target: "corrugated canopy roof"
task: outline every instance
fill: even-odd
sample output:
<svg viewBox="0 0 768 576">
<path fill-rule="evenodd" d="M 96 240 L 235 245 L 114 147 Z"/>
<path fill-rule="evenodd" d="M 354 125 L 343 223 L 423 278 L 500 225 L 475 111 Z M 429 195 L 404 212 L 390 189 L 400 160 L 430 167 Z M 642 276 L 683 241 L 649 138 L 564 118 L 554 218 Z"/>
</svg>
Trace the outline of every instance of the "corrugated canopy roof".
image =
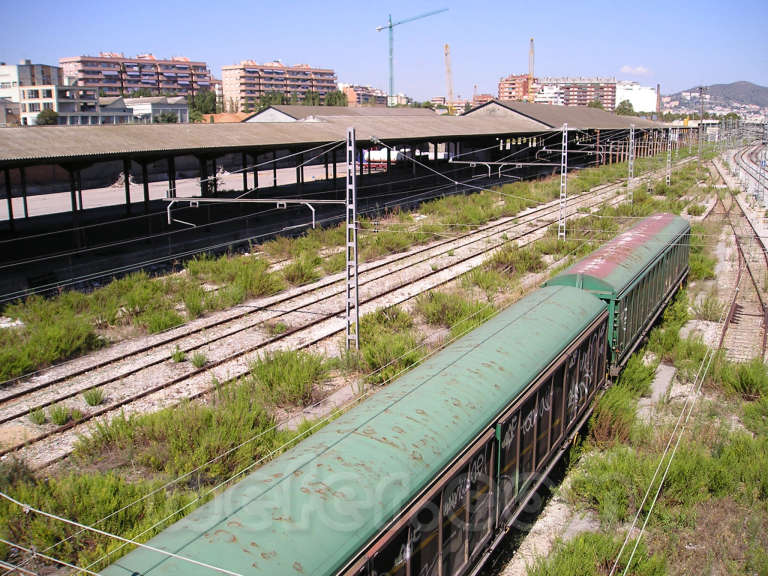
<svg viewBox="0 0 768 576">
<path fill-rule="evenodd" d="M 493 100 L 468 111 L 464 116 L 495 115 L 491 112 L 494 106 L 500 106 L 508 110 L 542 123 L 552 128 L 561 128 L 564 123 L 568 123 L 569 128 L 580 129 L 628 129 L 633 124 L 638 128 L 661 128 L 665 125 L 638 117 L 626 116 L 620 116 L 604 110 L 582 106 L 565 106 L 501 100 Z"/>
<path fill-rule="evenodd" d="M 278 576 L 303 574 L 321 576 L 334 574 L 445 467 L 534 381 L 581 332 L 606 309 L 604 303 L 584 291 L 569 287 L 539 289 L 442 351 L 282 455 L 151 540 L 150 545 L 242 574 Z M 101 572 L 106 576 L 141 574 L 146 576 L 209 575 L 211 570 L 139 548 Z"/>
<path fill-rule="evenodd" d="M 339 106 L 315 106 L 293 105 L 273 105 L 252 116 L 257 117 L 271 108 L 299 120 L 311 116 L 320 118 L 340 116 L 351 117 L 369 117 L 373 116 L 392 117 L 411 117 L 415 116 L 424 117 L 433 117 L 437 116 L 434 111 L 428 108 L 402 107 L 368 106 L 357 107 Z"/>
<path fill-rule="evenodd" d="M 337 117 L 311 123 L 164 124 L 108 126 L 63 126 L 12 128 L 0 129 L 0 162 L 63 162 L 79 160 L 106 160 L 125 155 L 160 156 L 165 153 L 188 154 L 219 151 L 225 152 L 251 147 L 271 148 L 318 144 L 345 140 L 347 127 L 355 127 L 357 140 L 368 141 L 372 136 L 393 141 L 429 140 L 541 132 L 541 125 L 524 118 L 480 118 L 458 117 L 448 118 L 433 115 L 412 117 L 380 116 Z"/>
</svg>

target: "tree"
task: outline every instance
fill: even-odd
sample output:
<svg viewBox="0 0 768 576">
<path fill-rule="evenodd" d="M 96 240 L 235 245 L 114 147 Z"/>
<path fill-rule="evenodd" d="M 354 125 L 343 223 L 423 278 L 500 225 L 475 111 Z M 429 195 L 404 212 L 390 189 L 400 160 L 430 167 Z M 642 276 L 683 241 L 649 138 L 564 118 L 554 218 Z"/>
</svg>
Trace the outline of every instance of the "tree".
<svg viewBox="0 0 768 576">
<path fill-rule="evenodd" d="M 592 108 L 604 110 L 604 106 L 603 106 L 602 102 L 601 102 L 597 100 L 592 100 L 594 101 L 589 102 L 587 106 L 590 108 Z"/>
<path fill-rule="evenodd" d="M 308 106 L 320 106 L 320 95 L 316 92 L 311 90 L 307 90 L 304 95 L 302 102 L 303 105 Z"/>
<path fill-rule="evenodd" d="M 633 106 L 629 100 L 624 100 L 616 107 L 615 112 L 617 115 L 621 115 L 632 116 L 636 115 Z"/>
<path fill-rule="evenodd" d="M 339 90 L 335 90 L 327 93 L 325 99 L 325 105 L 330 106 L 348 106 L 348 102 L 347 95 L 343 92 Z"/>
<path fill-rule="evenodd" d="M 137 89 L 136 89 L 129 93 L 126 97 L 132 98 L 151 97 L 155 95 L 153 90 L 146 87 L 142 87 Z"/>
<path fill-rule="evenodd" d="M 269 91 L 260 96 L 259 101 L 259 110 L 266 108 L 273 105 L 280 105 L 287 104 L 287 99 L 284 93 L 275 91 Z"/>
<path fill-rule="evenodd" d="M 59 116 L 57 112 L 53 110 L 46 109 L 42 111 L 37 115 L 36 120 L 36 125 L 56 125 L 58 122 L 58 118 Z"/>
<path fill-rule="evenodd" d="M 472 109 L 472 105 L 470 102 L 466 102 L 464 107 L 464 111 L 465 113 L 470 111 Z"/>
<path fill-rule="evenodd" d="M 154 120 L 155 123 L 178 123 L 178 117 L 176 113 L 172 112 L 162 112 L 160 115 L 155 117 Z"/>
</svg>

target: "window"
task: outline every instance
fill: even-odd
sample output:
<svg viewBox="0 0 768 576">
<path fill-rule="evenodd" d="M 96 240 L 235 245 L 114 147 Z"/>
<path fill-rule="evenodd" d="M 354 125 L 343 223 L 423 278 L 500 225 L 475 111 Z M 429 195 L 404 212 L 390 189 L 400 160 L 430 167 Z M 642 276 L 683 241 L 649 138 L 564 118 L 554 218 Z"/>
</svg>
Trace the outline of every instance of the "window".
<svg viewBox="0 0 768 576">
<path fill-rule="evenodd" d="M 538 392 L 536 436 L 536 468 L 538 469 L 548 454 L 549 450 L 549 442 L 550 420 L 552 412 L 551 387 L 552 382 L 551 378 L 541 384 Z"/>
<path fill-rule="evenodd" d="M 53 91 L 50 89 L 46 89 L 42 91 L 43 93 L 43 98 L 49 98 L 49 99 L 53 97 Z"/>
<path fill-rule="evenodd" d="M 452 576 L 460 571 L 466 562 L 467 558 L 467 503 L 468 481 L 468 466 L 464 467 L 456 473 L 443 490 L 441 512 L 443 531 L 442 548 L 443 576 Z"/>
<path fill-rule="evenodd" d="M 564 383 L 565 365 L 561 364 L 556 370 L 552 378 L 552 407 L 551 430 L 551 440 L 550 447 L 554 445 L 559 440 L 562 433 L 563 425 L 564 389 Z"/>
<path fill-rule="evenodd" d="M 501 495 L 501 508 L 503 512 L 511 510 L 511 506 L 517 494 L 518 451 L 519 443 L 519 412 L 516 412 L 505 422 L 500 425 L 500 484 L 499 488 Z"/>
<path fill-rule="evenodd" d="M 537 415 L 536 404 L 536 395 L 534 394 L 523 406 L 521 413 L 520 433 L 521 437 L 520 449 L 519 484 L 521 493 L 534 469 L 535 436 Z"/>
<path fill-rule="evenodd" d="M 30 103 L 29 102 L 28 107 L 29 112 L 40 112 L 41 108 L 40 103 Z"/>
<path fill-rule="evenodd" d="M 411 574 L 421 576 L 437 576 L 438 572 L 440 502 L 439 495 L 421 509 L 411 522 Z"/>
<path fill-rule="evenodd" d="M 46 110 L 52 110 L 53 108 L 53 103 L 51 102 L 44 102 L 43 105 L 43 109 Z"/>
<path fill-rule="evenodd" d="M 405 527 L 388 543 L 374 556 L 372 563 L 373 573 L 382 576 L 406 576 L 407 568 L 407 561 L 410 556 L 408 546 L 408 536 L 409 528 Z"/>
<path fill-rule="evenodd" d="M 481 547 L 490 533 L 491 527 L 491 507 L 493 499 L 491 493 L 492 455 L 492 443 L 489 441 L 474 455 L 469 464 L 469 502 L 470 506 L 469 523 L 469 547 L 468 556 L 472 557 Z"/>
</svg>

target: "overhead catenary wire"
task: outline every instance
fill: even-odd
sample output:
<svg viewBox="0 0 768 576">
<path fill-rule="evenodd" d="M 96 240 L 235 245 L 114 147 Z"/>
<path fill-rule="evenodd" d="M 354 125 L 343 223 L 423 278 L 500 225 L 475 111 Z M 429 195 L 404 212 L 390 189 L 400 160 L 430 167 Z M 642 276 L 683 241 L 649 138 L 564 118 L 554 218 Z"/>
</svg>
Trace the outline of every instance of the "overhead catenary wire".
<svg viewBox="0 0 768 576">
<path fill-rule="evenodd" d="M 30 554 L 34 557 L 36 556 L 63 566 L 74 569 L 79 572 L 83 572 L 92 576 L 100 576 L 99 574 L 67 562 L 26 547 L 0 537 L 0 542 L 6 545 Z M 22 570 L 29 574 L 36 574 L 18 566 L 14 566 L 13 570 Z"/>
</svg>

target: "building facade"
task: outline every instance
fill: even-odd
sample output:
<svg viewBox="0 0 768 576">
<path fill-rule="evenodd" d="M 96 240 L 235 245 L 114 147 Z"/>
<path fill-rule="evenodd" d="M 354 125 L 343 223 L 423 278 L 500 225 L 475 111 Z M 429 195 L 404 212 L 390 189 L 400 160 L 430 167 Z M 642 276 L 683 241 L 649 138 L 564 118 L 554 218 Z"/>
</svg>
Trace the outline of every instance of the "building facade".
<svg viewBox="0 0 768 576">
<path fill-rule="evenodd" d="M 9 127 L 14 127 L 20 125 L 20 103 L 14 102 L 7 98 L 0 98 L 0 128 Z"/>
<path fill-rule="evenodd" d="M 60 63 L 65 77 L 75 79 L 79 85 L 89 88 L 95 88 L 101 96 L 127 96 L 141 89 L 148 90 L 155 95 L 192 96 L 200 92 L 212 89 L 212 76 L 206 63 L 202 61 L 193 61 L 185 57 L 176 57 L 169 59 L 157 59 L 153 54 L 143 54 L 129 59 L 121 53 L 101 52 L 97 57 L 84 56 L 61 58 Z"/>
<path fill-rule="evenodd" d="M 164 114 L 166 118 L 176 117 L 176 123 L 189 123 L 189 111 L 187 102 L 184 97 L 169 97 L 161 96 L 159 97 L 125 98 L 123 99 L 125 107 L 132 111 L 133 121 L 139 123 L 156 123 L 163 120 Z"/>
<path fill-rule="evenodd" d="M 511 75 L 504 78 L 500 79 L 498 86 L 498 99 L 502 100 L 519 101 L 523 101 L 527 100 L 529 92 L 529 78 L 527 74 L 519 74 L 517 75 Z"/>
<path fill-rule="evenodd" d="M 245 111 L 258 109 L 261 97 L 269 93 L 283 94 L 287 99 L 303 100 L 308 91 L 318 94 L 321 104 L 325 101 L 326 93 L 337 90 L 337 79 L 334 70 L 314 67 L 303 64 L 288 67 L 279 61 L 260 64 L 249 59 L 234 65 L 222 67 L 222 90 L 225 109 L 229 111 Z"/>
<path fill-rule="evenodd" d="M 657 93 L 654 87 L 640 85 L 636 82 L 630 81 L 619 81 L 616 85 L 616 105 L 626 100 L 630 102 L 636 112 L 655 112 L 657 103 Z"/>
<path fill-rule="evenodd" d="M 338 87 L 347 97 L 347 102 L 348 106 L 356 106 L 381 105 L 386 106 L 387 102 L 387 93 L 382 90 L 368 86 L 345 84 L 339 84 Z"/>
<path fill-rule="evenodd" d="M 16 103 L 20 102 L 20 88 L 24 86 L 59 85 L 63 82 L 62 70 L 56 66 L 41 64 L 32 64 L 29 59 L 21 61 L 18 65 L 8 65 L 0 62 L 0 98 L 7 98 Z"/>
<path fill-rule="evenodd" d="M 534 88 L 536 95 L 533 102 L 544 102 L 544 99 L 539 98 L 539 93 L 546 94 L 547 100 L 559 99 L 559 104 L 574 106 L 586 106 L 593 102 L 598 102 L 607 110 L 612 111 L 616 105 L 616 80 L 612 78 L 580 78 L 566 77 L 562 78 L 544 78 L 536 79 Z M 557 93 L 558 97 L 552 96 Z"/>
<path fill-rule="evenodd" d="M 20 118 L 21 124 L 25 126 L 33 126 L 37 124 L 37 115 L 44 110 L 50 110 L 57 113 L 57 125 L 96 125 L 125 124 L 133 122 L 133 112 L 125 106 L 122 98 L 116 97 L 99 98 L 96 88 L 87 88 L 79 86 L 40 85 L 21 87 Z"/>
</svg>

